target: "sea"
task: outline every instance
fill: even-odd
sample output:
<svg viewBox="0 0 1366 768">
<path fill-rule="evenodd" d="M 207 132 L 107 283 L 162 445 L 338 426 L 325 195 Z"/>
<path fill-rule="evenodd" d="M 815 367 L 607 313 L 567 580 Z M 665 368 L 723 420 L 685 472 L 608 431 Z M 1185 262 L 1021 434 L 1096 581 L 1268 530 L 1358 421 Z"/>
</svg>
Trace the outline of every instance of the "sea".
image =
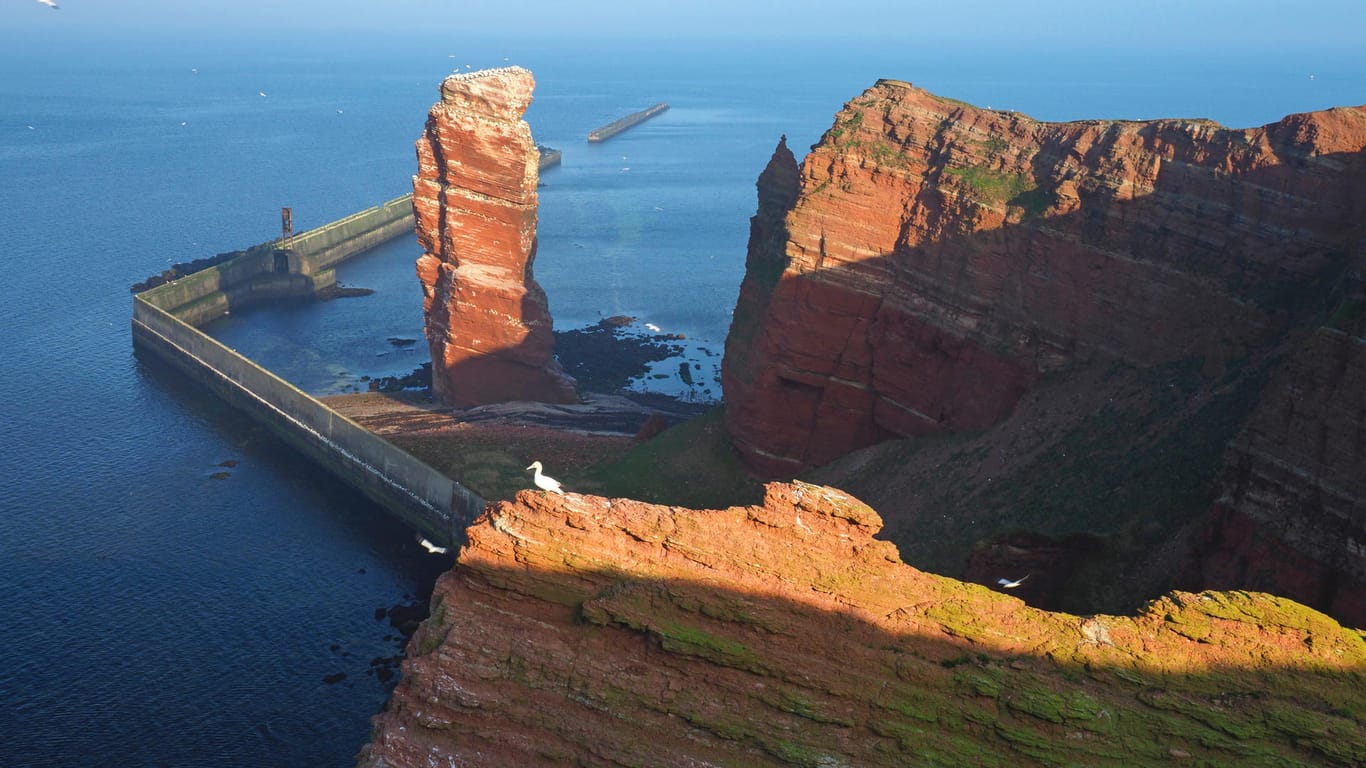
<svg viewBox="0 0 1366 768">
<path fill-rule="evenodd" d="M 195 41 L 0 39 L 0 647 L 0 766 L 351 766 L 395 682 L 381 680 L 375 662 L 402 653 L 402 638 L 385 618 L 388 607 L 424 601 L 452 557 L 428 555 L 405 529 L 237 413 L 132 346 L 130 285 L 177 263 L 262 243 L 280 235 L 280 207 L 290 206 L 298 232 L 410 192 L 416 140 L 447 73 L 516 64 L 532 71 L 538 85 L 526 116 L 537 142 L 562 150 L 562 164 L 543 173 L 535 276 L 547 292 L 557 330 L 585 328 L 616 314 L 682 337 L 701 374 L 689 386 L 668 377 L 668 364 L 632 386 L 710 403 L 721 397 L 715 377 L 742 273 L 757 178 L 783 134 L 799 159 L 830 125 L 837 109 L 883 77 L 909 81 L 945 96 L 1043 119 L 1203 117 L 1234 127 L 1258 126 L 1291 113 L 1366 102 L 1366 48 L 1173 50 L 946 44 L 885 45 L 631 40 L 589 44 L 543 38 L 452 42 L 436 33 L 399 39 L 347 35 Z M 343 285 L 374 289 L 370 296 L 271 306 L 237 313 L 207 329 L 314 394 L 364 390 L 369 379 L 408 373 L 426 361 L 422 332 L 415 238 L 399 238 L 340 268 Z M 602 144 L 586 143 L 587 131 L 662 101 L 670 110 Z"/>
</svg>

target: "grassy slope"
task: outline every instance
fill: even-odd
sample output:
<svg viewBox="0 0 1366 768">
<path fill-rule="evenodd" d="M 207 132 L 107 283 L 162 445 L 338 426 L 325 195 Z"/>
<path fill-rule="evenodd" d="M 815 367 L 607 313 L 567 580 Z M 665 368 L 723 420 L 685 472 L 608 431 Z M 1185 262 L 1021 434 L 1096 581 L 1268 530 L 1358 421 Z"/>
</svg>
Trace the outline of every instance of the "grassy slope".
<svg viewBox="0 0 1366 768">
<path fill-rule="evenodd" d="M 1167 587 L 1159 551 L 1185 526 L 1204 517 L 1210 506 L 1210 491 L 1225 449 L 1255 401 L 1265 378 L 1264 367 L 1249 365 L 1203 377 L 1195 360 L 1142 371 L 1124 367 L 1067 373 L 1043 383 L 1024 398 L 1009 419 L 981 433 L 888 442 L 850 455 L 810 473 L 806 479 L 846 489 L 880 511 L 887 523 L 884 536 L 897 543 L 908 563 L 940 574 L 959 575 L 974 548 L 1004 534 L 1024 530 L 1057 537 L 1078 533 L 1096 535 L 1099 546 L 1079 569 L 1065 606 L 1075 612 L 1128 612 Z"/>
<path fill-rule="evenodd" d="M 532 460 L 542 460 L 546 472 L 561 481 L 568 491 L 606 496 L 631 498 L 655 503 L 698 508 L 714 508 L 762 501 L 762 484 L 745 474 L 733 450 L 718 410 L 672 428 L 644 443 L 624 437 L 588 435 L 537 427 L 508 425 L 480 425 L 476 428 L 448 430 L 436 435 L 399 435 L 388 438 L 398 446 L 490 500 L 510 499 L 517 491 L 530 487 L 531 474 L 524 469 Z"/>
</svg>

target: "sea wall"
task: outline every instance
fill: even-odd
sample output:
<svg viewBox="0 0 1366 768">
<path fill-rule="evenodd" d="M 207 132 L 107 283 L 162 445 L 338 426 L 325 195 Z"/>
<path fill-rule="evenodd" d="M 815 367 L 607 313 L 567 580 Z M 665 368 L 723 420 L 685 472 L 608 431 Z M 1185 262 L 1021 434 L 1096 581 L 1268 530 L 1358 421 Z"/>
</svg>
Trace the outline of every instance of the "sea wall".
<svg viewBox="0 0 1366 768">
<path fill-rule="evenodd" d="M 345 260 L 397 237 L 412 233 L 414 221 L 410 193 L 294 237 L 291 248 L 282 248 L 279 241 L 249 248 L 239 256 L 157 287 L 152 302 L 193 326 L 200 326 L 229 312 L 258 302 L 310 296 L 335 284 L 335 266 Z"/>
<path fill-rule="evenodd" d="M 328 269 L 350 257 L 400 236 L 412 234 L 413 228 L 412 194 L 408 193 L 376 206 L 294 237 L 293 249 L 317 270 Z"/>
<path fill-rule="evenodd" d="M 328 273 L 337 262 L 412 229 L 412 213 L 406 196 L 296 237 L 292 253 L 268 248 L 251 249 L 238 258 L 134 296 L 132 328 L 135 345 L 160 357 L 270 429 L 274 434 L 433 541 L 447 546 L 459 542 L 467 525 L 484 510 L 484 499 L 194 327 L 239 303 L 307 294 L 315 275 L 275 271 L 278 267 L 323 266 Z"/>
<path fill-rule="evenodd" d="M 543 172 L 548 168 L 560 165 L 562 161 L 562 153 L 560 150 L 547 146 L 539 144 L 535 146 L 539 153 L 538 170 Z"/>
<path fill-rule="evenodd" d="M 589 132 L 587 136 L 587 141 L 595 143 L 604 141 L 644 121 L 665 111 L 669 108 L 668 104 L 661 102 L 641 111 L 633 113 Z"/>
</svg>

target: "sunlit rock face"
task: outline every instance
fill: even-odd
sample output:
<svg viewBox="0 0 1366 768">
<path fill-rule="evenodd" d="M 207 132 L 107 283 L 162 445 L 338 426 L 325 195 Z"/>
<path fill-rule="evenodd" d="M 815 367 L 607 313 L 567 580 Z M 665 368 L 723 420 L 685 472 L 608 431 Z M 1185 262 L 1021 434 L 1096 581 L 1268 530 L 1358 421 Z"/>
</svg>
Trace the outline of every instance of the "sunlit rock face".
<svg viewBox="0 0 1366 768">
<path fill-rule="evenodd" d="M 817 477 L 860 494 L 889 520 L 889 534 L 917 564 L 931 559 L 926 530 L 1004 546 L 958 550 L 944 572 L 989 581 L 992 569 L 1013 562 L 1031 571 L 1030 598 L 1081 610 L 1124 610 L 1170 587 L 1262 589 L 1291 597 L 1352 623 L 1366 622 L 1366 432 L 1362 399 L 1362 285 L 1366 278 L 1366 106 L 1291 115 L 1259 128 L 1229 129 L 1207 120 L 1041 122 L 1015 112 L 976 108 L 896 81 L 882 81 L 845 105 L 800 167 L 796 198 L 785 210 L 772 203 L 773 164 L 760 181 L 759 212 L 723 367 L 726 422 L 745 464 L 761 475 L 784 478 L 821 468 Z M 1103 597 L 1085 578 L 1099 567 L 1097 541 L 1131 579 Z M 887 443 L 892 438 L 951 435 L 963 450 L 931 448 L 954 442 Z M 1044 535 L 1036 550 L 1022 551 L 1016 533 Z M 1067 542 L 1080 533 L 1099 537 L 1078 553 Z"/>
<path fill-rule="evenodd" d="M 1207 120 L 1041 122 L 1014 112 L 978 108 L 886 79 L 848 103 L 800 167 L 800 194 L 782 223 L 786 238 L 751 240 L 751 263 L 774 272 L 769 295 L 742 292 L 735 314 L 742 338 L 728 346 L 723 373 L 727 423 L 749 467 L 769 477 L 787 477 L 886 438 L 978 430 L 1000 422 L 1041 376 L 1084 363 L 1117 363 L 1145 367 L 1198 357 L 1213 369 L 1269 344 L 1313 305 L 1328 302 L 1333 282 L 1360 254 L 1366 108 L 1343 108 L 1291 116 L 1265 127 L 1234 131 Z"/>
<path fill-rule="evenodd" d="M 1010 594 L 927 574 L 903 564 L 894 545 L 878 539 L 881 518 L 858 500 L 827 486 L 770 483 L 762 504 L 717 510 L 691 510 L 620 499 L 523 491 L 513 501 L 494 503 L 472 527 L 455 567 L 437 581 L 429 618 L 411 639 L 401 681 L 359 758 L 361 766 L 757 766 L 1048 765 L 1070 763 L 1141 766 L 1179 762 L 1238 763 L 1255 754 L 1277 763 L 1351 765 L 1366 749 L 1357 714 L 1366 703 L 1366 640 L 1324 616 L 1286 600 L 1254 593 L 1170 593 L 1133 617 L 1068 615 L 1032 609 Z"/>
<path fill-rule="evenodd" d="M 441 86 L 441 100 L 430 109 L 424 133 L 417 143 L 418 172 L 413 181 L 417 236 L 424 253 L 416 264 L 424 295 L 425 331 L 433 360 L 433 395 L 450 405 L 467 406 L 512 400 L 572 402 L 577 399 L 572 383 L 553 358 L 552 322 L 543 290 L 534 279 L 532 270 L 536 249 L 538 153 L 523 114 L 531 99 L 535 80 L 526 69 L 513 67 L 450 75 Z"/>
</svg>

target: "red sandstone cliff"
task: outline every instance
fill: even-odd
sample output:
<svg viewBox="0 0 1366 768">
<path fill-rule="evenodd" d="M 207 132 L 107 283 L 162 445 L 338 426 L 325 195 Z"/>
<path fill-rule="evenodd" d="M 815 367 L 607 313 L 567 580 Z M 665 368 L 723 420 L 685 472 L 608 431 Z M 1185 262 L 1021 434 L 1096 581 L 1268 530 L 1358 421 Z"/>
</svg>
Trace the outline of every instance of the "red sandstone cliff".
<svg viewBox="0 0 1366 768">
<path fill-rule="evenodd" d="M 1366 643 L 1362 635 L 1289 601 L 1254 593 L 1173 593 L 1134 616 L 1074 616 L 1031 609 L 1013 596 L 917 571 L 901 562 L 894 545 L 875 539 L 882 522 L 870 508 L 835 489 L 798 483 L 769 485 L 763 505 L 698 511 L 599 497 L 521 492 L 515 501 L 496 503 L 472 526 L 456 567 L 437 582 L 430 617 L 411 640 L 400 683 L 359 759 L 368 768 L 412 766 L 646 765 L 657 766 L 1089 765 L 1124 766 L 1191 764 L 1361 765 L 1366 756 Z"/>
<path fill-rule="evenodd" d="M 783 219 L 751 238 L 750 268 L 737 306 L 723 372 L 728 425 L 747 464 L 766 475 L 807 477 L 847 489 L 874 505 L 888 520 L 888 535 L 916 565 L 990 584 L 1003 571 L 1034 574 L 1021 594 L 1037 605 L 1074 610 L 1124 610 L 1172 586 L 1263 589 L 1292 597 L 1356 625 L 1366 625 L 1366 464 L 1360 325 L 1316 330 L 1330 315 L 1359 318 L 1366 243 L 1366 107 L 1294 115 L 1258 129 L 1232 130 L 1200 120 L 1039 122 L 1018 114 L 979 109 L 885 80 L 848 105 L 801 166 L 800 193 Z M 935 440 L 882 442 L 904 436 L 936 436 Z"/>
<path fill-rule="evenodd" d="M 789 476 L 886 438 L 981 429 L 1000 422 L 1042 375 L 1081 363 L 1122 363 L 1145 367 L 1199 357 L 1211 371 L 1274 340 L 1318 280 L 1333 280 L 1360 256 L 1366 107 L 1291 116 L 1262 128 L 1234 131 L 1204 120 L 1038 122 L 1018 113 L 980 109 L 886 79 L 847 104 L 801 166 L 800 197 L 783 223 L 788 237 L 760 261 L 786 264 L 768 297 L 742 296 L 735 316 L 761 315 L 755 334 L 729 344 L 723 374 L 728 426 L 749 465 L 768 476 Z"/>
<path fill-rule="evenodd" d="M 531 273 L 536 249 L 538 156 L 528 124 L 521 118 L 533 95 L 533 74 L 517 67 L 450 75 L 441 86 L 441 101 L 431 107 L 423 136 L 417 142 L 418 172 L 413 181 L 417 235 L 424 252 L 416 264 L 424 292 L 425 328 L 433 362 L 433 394 L 456 407 L 514 400 L 569 402 L 577 400 L 572 383 L 553 358 L 552 324 L 545 295 Z"/>
<path fill-rule="evenodd" d="M 1214 512 L 1201 531 L 1188 566 L 1187 582 L 1213 588 L 1237 587 L 1273 591 L 1317 607 L 1354 626 L 1366 627 L 1366 341 L 1362 294 L 1349 296 L 1329 323 L 1311 334 L 1276 371 L 1256 409 L 1231 445 L 1218 484 Z"/>
</svg>

